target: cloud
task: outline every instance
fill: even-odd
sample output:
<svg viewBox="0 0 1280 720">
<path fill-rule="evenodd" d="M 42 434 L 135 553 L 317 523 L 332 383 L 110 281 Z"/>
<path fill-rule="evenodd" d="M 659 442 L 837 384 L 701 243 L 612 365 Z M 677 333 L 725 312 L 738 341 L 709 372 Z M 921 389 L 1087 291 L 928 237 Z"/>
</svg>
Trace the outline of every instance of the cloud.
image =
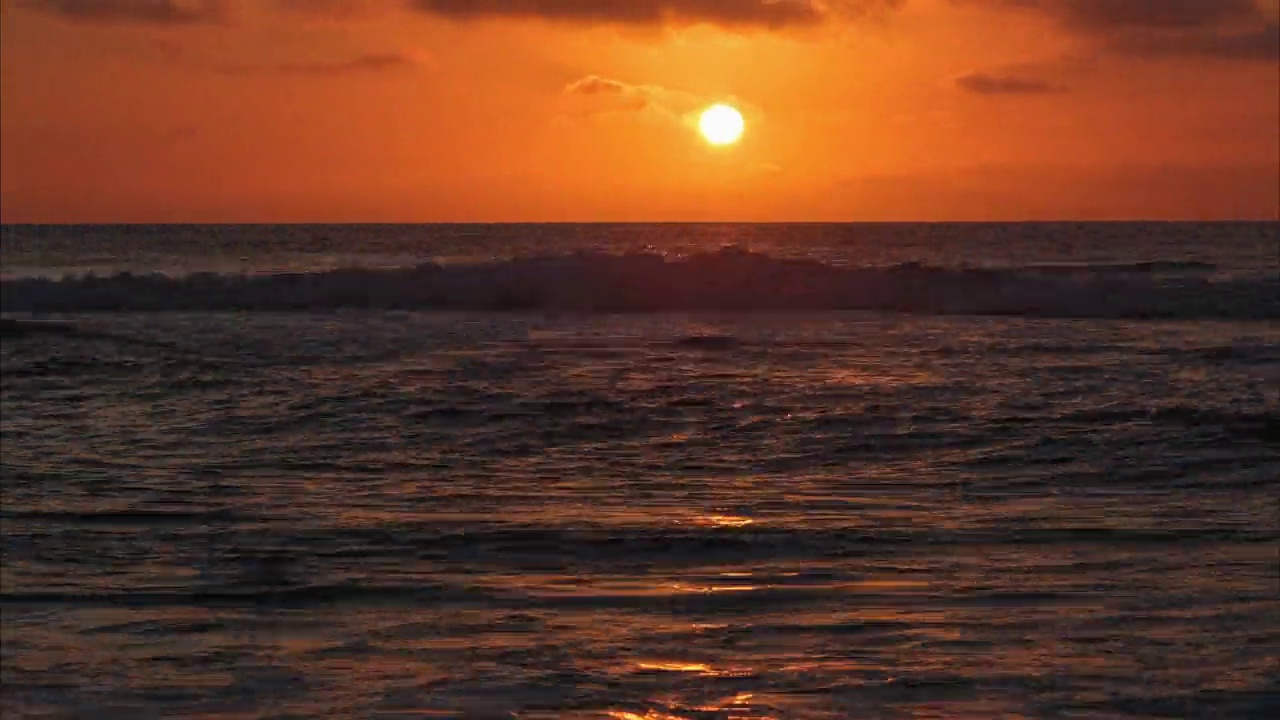
<svg viewBox="0 0 1280 720">
<path fill-rule="evenodd" d="M 603 78 L 595 75 L 590 75 L 573 82 L 566 86 L 564 90 L 567 94 L 592 95 L 625 95 L 635 90 L 638 86 L 629 85 L 620 81 Z"/>
<path fill-rule="evenodd" d="M 710 99 L 701 97 L 693 93 L 652 85 L 634 84 L 595 75 L 589 75 L 565 85 L 563 91 L 566 95 L 609 100 L 603 107 L 599 106 L 593 107 L 587 114 L 615 111 L 634 112 L 650 112 L 678 119 L 682 118 L 710 103 Z"/>
<path fill-rule="evenodd" d="M 271 7 L 282 12 L 302 16 L 309 19 L 343 22 L 361 20 L 374 17 L 394 8 L 396 4 L 385 0 L 270 0 Z"/>
<path fill-rule="evenodd" d="M 866 218 L 889 220 L 914 219 L 963 221 L 1010 220 L 1052 220 L 1071 217 L 1083 220 L 1127 220 L 1142 219 L 1197 220 L 1225 219 L 1280 220 L 1280 164 L 1274 162 L 1231 165 L 1168 163 L 1149 165 L 1087 165 L 1000 163 L 896 174 L 847 178 L 833 185 L 831 194 L 842 213 L 854 212 Z"/>
<path fill-rule="evenodd" d="M 282 63 L 273 65 L 260 65 L 226 66 L 219 68 L 222 73 L 233 75 L 274 74 L 319 77 L 332 77 L 361 74 L 376 74 L 419 69 L 427 64 L 427 58 L 420 53 L 408 52 L 376 52 L 362 54 L 349 59 L 336 61 Z"/>
<path fill-rule="evenodd" d="M 1066 86 L 1045 79 L 1028 76 L 1009 74 L 997 74 L 975 71 L 956 78 L 955 83 L 957 87 L 968 92 L 981 95 L 1032 95 L 1061 93 L 1069 91 Z"/>
<path fill-rule="evenodd" d="M 1037 12 L 1052 19 L 1069 32 L 1097 41 L 1103 50 L 1130 55 L 1154 56 L 1195 56 L 1248 61 L 1280 61 L 1280 24 L 1271 5 L 1263 5 L 1269 0 L 952 0 L 964 4 L 993 4 L 999 7 Z"/>
<path fill-rule="evenodd" d="M 857 15 L 901 6 L 906 0 L 737 0 L 409 0 L 412 9 L 435 16 L 462 21 L 504 18 L 532 19 L 583 24 L 616 24 L 650 26 L 674 26 L 708 24 L 730 27 L 750 27 L 774 29 L 820 25 L 837 16 Z"/>
<path fill-rule="evenodd" d="M 345 22 L 370 18 L 394 10 L 462 22 L 502 19 L 536 20 L 583 25 L 609 24 L 648 27 L 669 27 L 705 24 L 727 28 L 776 30 L 819 26 L 838 19 L 849 19 L 901 8 L 908 0 L 15 0 L 21 6 L 78 23 L 131 23 L 178 26 L 227 21 L 233 8 L 273 11 L 301 19 Z"/>
<path fill-rule="evenodd" d="M 1232 23 L 1259 21 L 1262 17 L 1262 11 L 1256 0 L 1004 0 L 1002 4 L 1041 11 L 1055 17 L 1068 26 L 1085 30 L 1104 31 L 1123 29 L 1182 29 L 1216 27 Z"/>
<path fill-rule="evenodd" d="M 579 98 L 578 106 L 562 117 L 566 120 L 578 120 L 606 116 L 628 115 L 653 119 L 659 122 L 691 127 L 696 126 L 701 112 L 707 107 L 718 102 L 729 103 L 742 112 L 749 122 L 758 122 L 766 116 L 762 107 L 733 96 L 701 94 L 651 84 L 635 84 L 596 75 L 587 75 L 564 86 L 563 95 Z"/>
<path fill-rule="evenodd" d="M 191 25 L 221 23 L 230 18 L 231 0 L 28 0 L 21 6 L 72 22 L 91 24 L 124 23 L 148 24 L 168 26 Z"/>
<path fill-rule="evenodd" d="M 1195 55 L 1230 60 L 1244 60 L 1280 62 L 1280 22 L 1264 25 L 1261 29 L 1238 32 L 1212 33 L 1187 33 L 1133 34 L 1117 36 L 1108 43 L 1108 49 L 1123 53 L 1149 56 L 1172 55 Z"/>
</svg>

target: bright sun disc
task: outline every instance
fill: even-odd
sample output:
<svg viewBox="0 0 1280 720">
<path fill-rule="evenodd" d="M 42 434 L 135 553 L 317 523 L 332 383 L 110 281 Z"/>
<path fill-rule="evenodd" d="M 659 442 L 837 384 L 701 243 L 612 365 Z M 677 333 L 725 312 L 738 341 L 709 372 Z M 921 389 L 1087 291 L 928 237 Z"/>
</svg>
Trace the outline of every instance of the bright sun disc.
<svg viewBox="0 0 1280 720">
<path fill-rule="evenodd" d="M 726 145 L 731 144 L 739 140 L 745 128 L 744 118 L 738 110 L 731 106 L 723 104 L 717 104 L 708 108 L 701 114 L 699 122 L 699 130 L 706 140 L 713 145 Z"/>
</svg>

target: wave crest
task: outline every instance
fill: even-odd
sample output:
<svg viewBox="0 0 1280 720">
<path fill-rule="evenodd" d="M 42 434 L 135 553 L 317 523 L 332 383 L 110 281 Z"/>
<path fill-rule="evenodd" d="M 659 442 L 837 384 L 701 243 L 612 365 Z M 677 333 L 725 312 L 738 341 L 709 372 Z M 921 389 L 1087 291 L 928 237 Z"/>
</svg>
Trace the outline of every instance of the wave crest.
<svg viewBox="0 0 1280 720">
<path fill-rule="evenodd" d="M 347 308 L 488 311 L 549 310 L 591 312 L 735 311 L 743 312 L 871 310 L 932 314 L 1013 315 L 1039 317 L 1280 319 L 1280 276 L 1248 280 L 1214 280 L 1202 275 L 1167 277 L 1170 262 L 1064 268 L 951 269 L 911 263 L 887 267 L 841 267 L 809 259 L 785 259 L 733 248 L 676 259 L 649 252 L 618 254 L 588 253 L 447 265 L 428 263 L 404 269 L 342 269 L 322 272 L 255 275 L 200 273 L 180 277 L 125 273 L 103 277 L 89 275 L 59 279 L 29 278 L 0 281 L 0 302 L 6 312 L 231 311 L 329 310 Z"/>
</svg>

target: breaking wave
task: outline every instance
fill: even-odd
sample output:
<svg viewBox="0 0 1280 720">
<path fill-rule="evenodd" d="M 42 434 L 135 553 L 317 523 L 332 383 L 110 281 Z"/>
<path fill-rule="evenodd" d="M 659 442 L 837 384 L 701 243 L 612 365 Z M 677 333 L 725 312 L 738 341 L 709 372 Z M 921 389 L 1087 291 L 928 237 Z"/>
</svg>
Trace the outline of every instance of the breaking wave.
<svg viewBox="0 0 1280 720">
<path fill-rule="evenodd" d="M 730 311 L 742 312 L 870 310 L 916 313 L 1095 318 L 1195 318 L 1280 319 L 1280 277 L 1223 280 L 1211 277 L 1212 267 L 1194 263 L 1149 262 L 1120 265 L 1043 266 L 993 269 L 954 269 L 911 263 L 885 267 L 842 267 L 808 259 L 785 259 L 732 247 L 678 259 L 651 252 L 618 254 L 586 253 L 461 264 L 426 263 L 404 269 L 343 269 L 321 272 L 260 275 L 199 273 L 178 277 L 156 274 L 11 279 L 0 282 L 0 302 L 6 312 L 219 311 L 287 311 L 356 308 L 479 311 L 542 310 L 592 312 Z"/>
</svg>

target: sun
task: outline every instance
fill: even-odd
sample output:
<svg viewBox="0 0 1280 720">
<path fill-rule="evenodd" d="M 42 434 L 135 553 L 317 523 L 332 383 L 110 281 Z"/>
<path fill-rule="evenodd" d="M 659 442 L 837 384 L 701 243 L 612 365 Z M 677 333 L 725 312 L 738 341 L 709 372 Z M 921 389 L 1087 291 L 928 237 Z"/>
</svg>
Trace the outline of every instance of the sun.
<svg viewBox="0 0 1280 720">
<path fill-rule="evenodd" d="M 704 138 L 713 145 L 721 146 L 735 143 L 742 137 L 745 127 L 745 122 L 741 113 L 734 107 L 724 104 L 715 104 L 703 111 L 699 120 L 699 129 Z"/>
</svg>

